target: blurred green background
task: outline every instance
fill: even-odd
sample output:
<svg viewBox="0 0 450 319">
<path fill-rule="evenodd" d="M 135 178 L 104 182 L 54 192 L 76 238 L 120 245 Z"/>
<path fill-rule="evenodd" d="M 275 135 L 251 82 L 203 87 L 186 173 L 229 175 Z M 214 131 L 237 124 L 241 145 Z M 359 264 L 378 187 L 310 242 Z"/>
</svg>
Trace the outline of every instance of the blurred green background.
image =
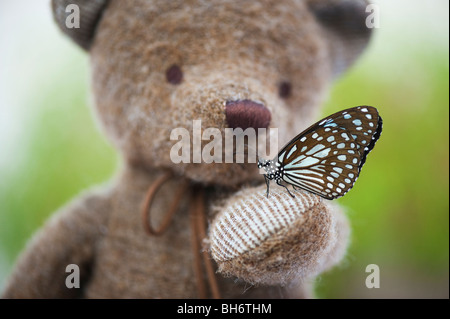
<svg viewBox="0 0 450 319">
<path fill-rule="evenodd" d="M 449 298 L 449 15 L 449 2 L 445 0 L 421 1 L 420 0 L 374 1 L 380 8 L 380 25 L 368 50 L 351 71 L 333 85 L 329 99 L 323 110 L 324 115 L 349 107 L 364 104 L 377 106 L 384 121 L 384 131 L 375 149 L 368 158 L 364 171 L 354 189 L 339 201 L 346 209 L 352 224 L 352 244 L 342 265 L 317 278 L 317 295 L 323 298 Z M 30 237 L 52 213 L 84 189 L 107 182 L 117 170 L 119 163 L 118 156 L 100 132 L 90 109 L 89 74 L 88 57 L 58 32 L 51 19 L 48 0 L 32 0 L 2 1 L 0 6 L 0 292 L 18 255 Z M 381 272 L 381 288 L 368 290 L 365 285 L 367 264 L 378 264 Z"/>
</svg>

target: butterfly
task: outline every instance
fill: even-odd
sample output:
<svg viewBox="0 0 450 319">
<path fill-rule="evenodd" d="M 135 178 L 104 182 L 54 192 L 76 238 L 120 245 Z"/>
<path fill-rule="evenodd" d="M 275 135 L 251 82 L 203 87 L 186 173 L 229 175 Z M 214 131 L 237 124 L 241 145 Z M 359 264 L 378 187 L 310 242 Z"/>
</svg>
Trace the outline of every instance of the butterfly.
<svg viewBox="0 0 450 319">
<path fill-rule="evenodd" d="M 285 187 L 290 195 L 294 197 L 286 186 L 282 182 L 292 185 L 294 189 L 300 188 L 329 200 L 336 199 L 345 195 L 353 186 L 357 179 L 369 153 L 374 147 L 382 132 L 382 120 L 376 108 L 369 106 L 358 106 L 335 113 L 317 122 L 299 134 L 283 147 L 276 157 L 272 160 L 258 159 L 258 168 L 265 170 L 264 176 L 267 186 L 267 197 L 269 193 L 270 180 L 274 180 L 280 186 Z"/>
</svg>

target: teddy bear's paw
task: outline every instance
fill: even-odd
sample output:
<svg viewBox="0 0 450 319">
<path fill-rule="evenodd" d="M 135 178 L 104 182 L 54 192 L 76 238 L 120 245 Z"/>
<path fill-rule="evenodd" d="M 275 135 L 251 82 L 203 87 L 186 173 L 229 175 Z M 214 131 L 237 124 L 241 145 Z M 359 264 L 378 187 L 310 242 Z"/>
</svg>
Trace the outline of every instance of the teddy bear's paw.
<svg viewBox="0 0 450 319">
<path fill-rule="evenodd" d="M 294 198 L 283 188 L 273 186 L 267 199 L 265 185 L 243 190 L 233 196 L 211 224 L 209 241 L 212 257 L 218 264 L 219 272 L 227 276 L 235 276 L 253 284 L 280 285 L 285 285 L 292 281 L 310 278 L 320 272 L 329 268 L 340 260 L 345 252 L 348 240 L 348 225 L 345 217 L 338 208 L 332 206 L 326 201 L 315 195 L 302 191 L 292 191 Z"/>
</svg>

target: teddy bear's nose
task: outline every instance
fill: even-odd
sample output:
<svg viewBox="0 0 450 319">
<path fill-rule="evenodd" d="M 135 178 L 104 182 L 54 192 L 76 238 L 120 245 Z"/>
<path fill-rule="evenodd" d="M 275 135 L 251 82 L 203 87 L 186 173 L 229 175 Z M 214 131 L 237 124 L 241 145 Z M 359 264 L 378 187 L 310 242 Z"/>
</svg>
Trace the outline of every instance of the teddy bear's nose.
<svg viewBox="0 0 450 319">
<path fill-rule="evenodd" d="M 225 111 L 226 115 L 226 119 L 229 127 L 234 129 L 237 128 L 241 128 L 244 130 L 248 128 L 252 128 L 256 129 L 261 128 L 266 128 L 269 126 L 271 119 L 271 113 L 263 104 L 259 103 L 249 100 L 239 100 L 237 101 L 230 101 L 226 103 L 226 107 Z"/>
</svg>

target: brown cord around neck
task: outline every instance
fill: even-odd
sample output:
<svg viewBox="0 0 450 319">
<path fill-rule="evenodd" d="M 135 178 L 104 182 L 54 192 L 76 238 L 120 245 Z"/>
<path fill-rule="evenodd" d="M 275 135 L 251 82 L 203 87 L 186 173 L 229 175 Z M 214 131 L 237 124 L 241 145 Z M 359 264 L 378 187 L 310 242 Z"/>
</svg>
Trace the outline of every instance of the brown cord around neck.
<svg viewBox="0 0 450 319">
<path fill-rule="evenodd" d="M 202 250 L 202 239 L 206 238 L 206 224 L 204 200 L 204 189 L 200 187 L 194 187 L 192 192 L 189 193 L 190 197 L 189 211 L 190 215 L 191 239 L 191 243 L 194 259 L 194 271 L 196 278 L 197 291 L 199 298 L 203 299 L 207 298 L 207 293 L 202 266 L 202 257 L 205 266 L 211 294 L 214 299 L 220 299 L 220 294 L 213 267 L 208 251 Z M 158 228 L 154 229 L 151 223 L 151 205 L 156 194 L 163 184 L 173 177 L 172 172 L 166 172 L 158 178 L 155 181 L 149 188 L 145 197 L 141 210 L 141 217 L 146 233 L 151 236 L 159 236 L 163 234 L 169 226 L 175 213 L 179 207 L 182 198 L 188 187 L 188 183 L 183 180 L 175 193 L 172 203 Z"/>
<path fill-rule="evenodd" d="M 193 195 L 195 196 L 194 200 L 195 212 L 197 219 L 197 231 L 196 231 L 199 243 L 204 238 L 206 238 L 206 232 L 205 228 L 206 224 L 205 211 L 205 192 L 203 188 L 201 188 Z M 214 299 L 220 299 L 220 293 L 216 278 L 214 271 L 213 265 L 211 261 L 211 258 L 207 251 L 203 249 L 202 252 L 203 260 L 208 276 L 209 286 L 212 295 Z M 200 259 L 200 255 L 199 257 L 197 253 L 198 259 Z"/>
<path fill-rule="evenodd" d="M 146 233 L 150 235 L 157 236 L 161 235 L 167 228 L 169 226 L 173 216 L 177 210 L 183 195 L 187 188 L 187 184 L 183 182 L 177 191 L 174 200 L 171 205 L 168 212 L 165 216 L 158 229 L 154 229 L 151 223 L 150 214 L 150 208 L 156 193 L 163 184 L 173 176 L 171 172 L 167 172 L 161 176 L 152 184 L 147 192 L 145 199 L 142 206 L 141 215 Z"/>
</svg>

